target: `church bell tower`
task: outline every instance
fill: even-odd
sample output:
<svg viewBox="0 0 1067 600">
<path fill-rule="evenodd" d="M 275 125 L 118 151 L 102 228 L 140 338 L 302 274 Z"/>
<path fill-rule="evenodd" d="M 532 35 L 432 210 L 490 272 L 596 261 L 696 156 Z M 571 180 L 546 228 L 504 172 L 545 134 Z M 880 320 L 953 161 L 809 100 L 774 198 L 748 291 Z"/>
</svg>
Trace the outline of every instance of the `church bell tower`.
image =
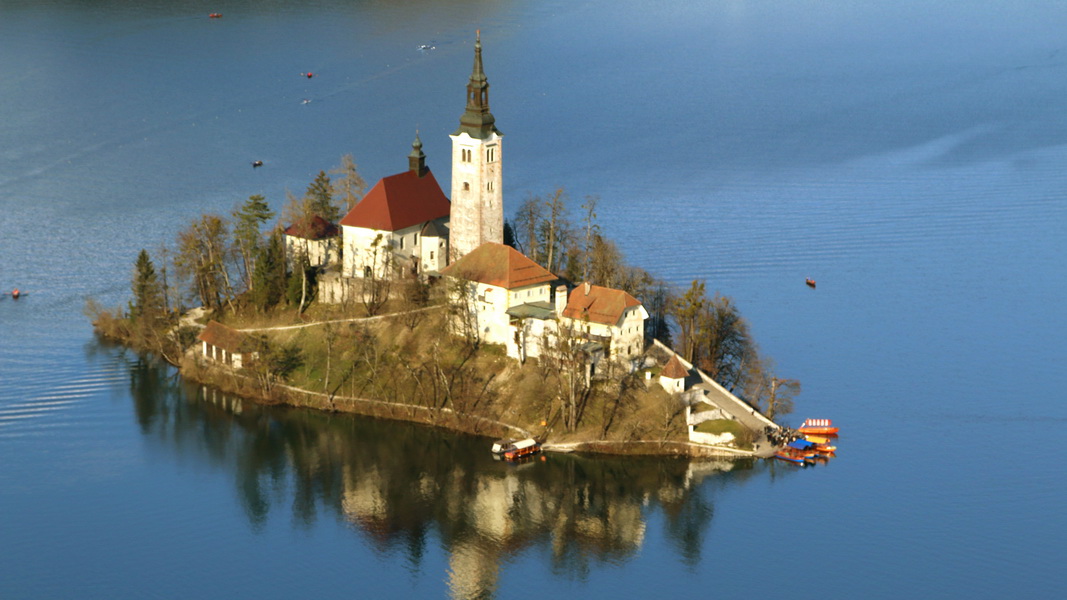
<svg viewBox="0 0 1067 600">
<path fill-rule="evenodd" d="M 476 38 L 473 70 L 467 86 L 466 110 L 461 117 L 459 127 L 452 135 L 452 181 L 449 243 L 454 261 L 487 241 L 503 242 L 502 166 L 502 135 L 495 125 L 495 120 L 489 109 L 489 87 L 482 67 L 482 50 L 479 31 Z"/>
</svg>

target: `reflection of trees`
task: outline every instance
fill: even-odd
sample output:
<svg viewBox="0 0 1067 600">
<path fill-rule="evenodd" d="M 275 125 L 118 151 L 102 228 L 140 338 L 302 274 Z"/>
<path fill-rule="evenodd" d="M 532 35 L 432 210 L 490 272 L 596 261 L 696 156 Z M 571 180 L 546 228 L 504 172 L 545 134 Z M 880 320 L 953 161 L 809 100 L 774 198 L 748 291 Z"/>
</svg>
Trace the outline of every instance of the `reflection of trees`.
<svg viewBox="0 0 1067 600">
<path fill-rule="evenodd" d="M 434 532 L 450 553 L 449 581 L 454 597 L 485 597 L 494 594 L 500 564 L 507 558 L 535 548 L 548 553 L 555 572 L 582 578 L 599 562 L 617 563 L 631 558 L 643 544 L 648 513 L 659 509 L 665 519 L 665 535 L 686 563 L 697 565 L 713 513 L 711 497 L 716 482 L 725 486 L 753 475 L 752 463 L 743 463 L 556 455 L 516 466 L 491 460 L 486 440 L 415 425 L 306 410 L 263 407 L 192 386 L 175 376 L 171 368 L 141 361 L 132 366 L 130 383 L 138 422 L 146 435 L 173 448 L 184 459 L 201 460 L 234 472 L 237 493 L 253 527 L 260 528 L 276 509 L 289 507 L 295 526 L 308 527 L 320 516 L 344 518 L 382 553 L 397 553 L 418 567 Z"/>
</svg>

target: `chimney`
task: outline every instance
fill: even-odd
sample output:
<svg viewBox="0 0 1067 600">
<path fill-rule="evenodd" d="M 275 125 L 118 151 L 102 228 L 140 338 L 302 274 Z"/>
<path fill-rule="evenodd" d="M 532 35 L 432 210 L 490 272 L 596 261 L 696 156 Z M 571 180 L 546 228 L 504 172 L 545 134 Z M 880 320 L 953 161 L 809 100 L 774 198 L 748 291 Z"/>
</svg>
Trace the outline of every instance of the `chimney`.
<svg viewBox="0 0 1067 600">
<path fill-rule="evenodd" d="M 564 283 L 556 287 L 555 298 L 555 310 L 557 317 L 561 316 L 567 304 L 567 287 Z"/>
<path fill-rule="evenodd" d="M 588 281 L 584 283 L 584 295 L 587 296 L 589 295 L 591 289 L 591 285 Z"/>
</svg>

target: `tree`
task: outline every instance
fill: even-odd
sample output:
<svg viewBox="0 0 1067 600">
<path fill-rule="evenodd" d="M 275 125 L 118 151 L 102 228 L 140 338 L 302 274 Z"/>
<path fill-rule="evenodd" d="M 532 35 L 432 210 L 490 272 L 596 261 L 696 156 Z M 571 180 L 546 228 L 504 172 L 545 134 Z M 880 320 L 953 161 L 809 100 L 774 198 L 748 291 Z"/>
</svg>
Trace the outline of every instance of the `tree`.
<svg viewBox="0 0 1067 600">
<path fill-rule="evenodd" d="M 503 229 L 502 240 L 504 245 L 514 248 L 518 250 L 518 248 L 514 230 L 510 222 L 505 220 Z"/>
<path fill-rule="evenodd" d="M 261 226 L 274 217 L 274 212 L 270 209 L 263 195 L 253 195 L 239 208 L 233 211 L 234 225 L 234 242 L 240 258 L 241 271 L 244 278 L 246 289 L 254 290 L 254 275 L 255 265 L 262 239 Z"/>
<path fill-rule="evenodd" d="M 773 359 L 760 357 L 749 361 L 746 368 L 746 377 L 742 395 L 747 402 L 761 410 L 772 421 L 775 417 L 791 413 L 794 407 L 794 399 L 801 391 L 801 385 L 798 380 L 778 378 L 775 373 L 775 365 Z"/>
<path fill-rule="evenodd" d="M 560 408 L 565 428 L 572 432 L 576 430 L 582 420 L 592 392 L 590 369 L 591 358 L 586 349 L 587 340 L 580 326 L 569 320 L 558 322 L 557 331 L 553 334 L 547 332 L 542 339 L 540 363 L 546 379 L 554 384 L 556 396 L 560 403 Z"/>
<path fill-rule="evenodd" d="M 258 356 L 244 368 L 252 373 L 260 384 L 263 393 L 269 397 L 276 383 L 286 381 L 290 375 L 304 363 L 304 358 L 301 350 L 298 346 L 290 345 L 279 346 L 271 343 L 264 335 L 251 338 L 251 342 Z"/>
<path fill-rule="evenodd" d="M 302 313 L 310 303 L 314 295 L 316 279 L 318 269 L 310 264 L 305 253 L 299 252 L 293 258 L 293 272 L 288 281 L 287 288 L 287 298 L 290 304 L 298 307 L 298 312 Z"/>
<path fill-rule="evenodd" d="M 229 242 L 227 224 L 221 216 L 205 214 L 193 222 L 178 234 L 178 253 L 174 260 L 179 275 L 188 282 L 193 293 L 207 309 L 219 309 L 225 302 L 230 303 L 232 308 L 233 293 L 227 260 L 229 254 Z"/>
<path fill-rule="evenodd" d="M 675 299 L 671 312 L 678 326 L 681 338 L 680 343 L 683 355 L 687 361 L 692 362 L 696 348 L 697 341 L 696 336 L 699 317 L 702 313 L 705 304 L 707 300 L 704 281 L 693 280 L 690 288 L 683 296 Z"/>
<path fill-rule="evenodd" d="M 334 178 L 333 193 L 334 198 L 342 202 L 346 213 L 352 209 L 362 199 L 367 187 L 367 183 L 359 173 L 357 166 L 351 154 L 342 155 L 340 166 L 330 171 L 331 175 L 340 175 Z"/>
<path fill-rule="evenodd" d="M 364 271 L 362 281 L 361 294 L 362 302 L 369 316 L 373 316 L 379 313 L 389 299 L 393 277 L 392 252 L 382 234 L 378 234 L 372 242 L 368 250 L 370 258 L 369 262 L 363 264 Z"/>
<path fill-rule="evenodd" d="M 569 224 L 566 219 L 566 195 L 564 189 L 560 187 L 546 203 L 547 217 L 542 223 L 545 254 L 545 261 L 543 265 L 549 272 L 556 272 L 560 257 L 565 255 L 566 236 Z"/>
<path fill-rule="evenodd" d="M 595 221 L 597 216 L 595 211 L 600 197 L 593 195 L 589 195 L 582 206 L 583 212 L 584 243 L 582 251 L 583 256 L 582 267 L 582 281 L 589 281 L 590 274 L 592 263 L 592 259 L 594 240 L 600 241 L 599 228 Z"/>
<path fill-rule="evenodd" d="M 598 285 L 615 288 L 621 286 L 625 265 L 622 254 L 611 240 L 607 240 L 598 234 L 594 233 L 585 263 L 587 270 L 586 280 Z"/>
<path fill-rule="evenodd" d="M 469 347 L 476 348 L 480 345 L 481 338 L 477 315 L 476 300 L 476 284 L 461 277 L 447 277 L 447 296 L 449 303 L 448 308 L 450 317 L 449 321 L 453 334 L 464 339 Z"/>
<path fill-rule="evenodd" d="M 666 283 L 660 280 L 653 280 L 648 293 L 640 297 L 649 315 L 646 327 L 647 335 L 653 339 L 657 339 L 668 346 L 672 346 L 671 332 L 668 319 L 671 307 L 676 300 L 671 293 L 670 288 Z"/>
<path fill-rule="evenodd" d="M 254 262 L 253 283 L 251 290 L 251 298 L 254 305 L 261 311 L 265 311 L 277 305 L 285 295 L 287 285 L 284 243 L 282 239 L 283 235 L 280 229 L 275 229 L 271 234 L 266 244 L 261 247 Z"/>
<path fill-rule="evenodd" d="M 313 216 L 318 216 L 331 223 L 337 223 L 340 219 L 340 210 L 333 202 L 333 190 L 330 179 L 324 171 L 320 171 L 316 177 L 309 185 L 305 195 L 310 212 Z"/>
<path fill-rule="evenodd" d="M 156 274 L 155 268 L 146 250 L 142 249 L 138 255 L 135 265 L 131 286 L 133 297 L 129 305 L 130 317 L 145 326 L 154 327 L 155 321 L 165 314 L 165 308 L 163 288 Z"/>
<path fill-rule="evenodd" d="M 703 306 L 703 311 L 699 316 L 698 331 L 696 335 L 698 348 L 694 359 L 697 365 L 728 390 L 742 389 L 746 375 L 746 365 L 757 360 L 758 356 L 747 325 L 731 298 L 717 294 Z"/>
<path fill-rule="evenodd" d="M 541 264 L 541 251 L 539 239 L 539 233 L 542 227 L 541 223 L 543 219 L 544 207 L 543 201 L 538 197 L 532 195 L 527 197 L 520 206 L 516 213 L 515 224 L 515 240 L 520 251 L 532 260 Z"/>
</svg>

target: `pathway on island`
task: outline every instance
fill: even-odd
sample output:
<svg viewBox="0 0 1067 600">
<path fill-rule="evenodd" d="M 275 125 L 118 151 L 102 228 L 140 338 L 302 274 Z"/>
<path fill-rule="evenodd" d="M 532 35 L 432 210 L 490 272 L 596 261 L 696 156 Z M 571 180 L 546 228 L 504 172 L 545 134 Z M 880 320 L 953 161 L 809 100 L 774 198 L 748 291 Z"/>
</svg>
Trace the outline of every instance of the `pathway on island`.
<svg viewBox="0 0 1067 600">
<path fill-rule="evenodd" d="M 370 322 L 421 312 L 426 312 L 445 308 L 442 306 L 432 306 L 413 310 L 386 314 L 366 317 L 358 317 L 343 319 L 316 321 L 294 325 L 278 326 L 255 328 L 242 328 L 237 330 L 243 332 L 251 332 L 293 330 L 329 324 L 333 324 L 359 322 Z"/>
</svg>

